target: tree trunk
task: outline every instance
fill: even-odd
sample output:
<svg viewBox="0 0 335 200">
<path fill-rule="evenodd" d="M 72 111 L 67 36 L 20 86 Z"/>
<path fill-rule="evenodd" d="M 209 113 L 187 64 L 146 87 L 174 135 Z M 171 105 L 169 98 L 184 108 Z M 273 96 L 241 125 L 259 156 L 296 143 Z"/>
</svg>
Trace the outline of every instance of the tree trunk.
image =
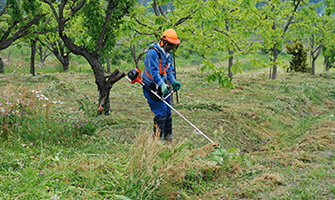
<svg viewBox="0 0 335 200">
<path fill-rule="evenodd" d="M 64 72 L 68 70 L 69 66 L 69 54 L 68 53 L 64 53 L 62 56 L 63 58 L 62 67 Z"/>
<path fill-rule="evenodd" d="M 7 59 L 8 64 L 10 62 L 10 58 L 11 50 L 9 50 L 8 52 Z"/>
<path fill-rule="evenodd" d="M 273 68 L 272 75 L 272 79 L 275 80 L 277 76 L 277 67 L 275 63 L 278 57 L 278 49 L 276 49 L 276 44 L 274 44 L 273 49 Z"/>
<path fill-rule="evenodd" d="M 40 62 L 42 66 L 44 66 L 43 51 L 42 47 L 40 44 L 37 49 L 39 50 L 37 51 L 40 59 L 39 63 Z"/>
<path fill-rule="evenodd" d="M 91 67 L 94 73 L 95 77 L 95 81 L 98 87 L 99 95 L 99 102 L 97 114 L 99 115 L 103 113 L 106 115 L 109 115 L 110 108 L 110 104 L 109 97 L 110 91 L 114 83 L 115 83 L 127 75 L 123 72 L 120 73 L 118 69 L 114 69 L 116 70 L 110 75 L 106 77 L 105 77 L 104 73 L 104 69 L 99 61 L 100 60 L 100 56 L 98 54 L 94 53 L 90 53 L 81 47 L 75 46 L 68 37 L 64 34 L 64 35 L 60 34 L 65 44 L 71 52 L 77 55 L 81 55 L 87 60 Z"/>
<path fill-rule="evenodd" d="M 44 66 L 44 65 L 46 58 L 51 54 L 49 53 L 48 52 L 48 48 L 45 48 L 44 52 L 43 50 L 43 46 L 41 45 L 40 44 L 37 48 L 37 53 L 39 56 L 39 60 L 40 58 L 39 63 L 42 65 L 40 66 Z"/>
<path fill-rule="evenodd" d="M 97 56 L 93 56 L 91 53 L 90 56 L 85 57 L 91 66 L 95 75 L 95 80 L 98 87 L 99 95 L 99 101 L 98 112 L 97 112 L 99 115 L 103 113 L 106 115 L 109 115 L 110 107 L 110 99 L 109 94 L 110 96 L 110 91 L 114 83 L 115 83 L 121 79 L 126 75 L 124 72 L 120 73 L 118 69 L 114 70 L 114 72 L 110 75 L 106 77 L 104 75 L 104 71 L 102 66 L 100 62 L 99 61 L 99 57 Z"/>
<path fill-rule="evenodd" d="M 325 68 L 325 72 L 327 72 L 329 68 L 328 56 L 325 55 L 324 58 Z"/>
<path fill-rule="evenodd" d="M 59 45 L 60 57 L 62 58 L 58 59 L 62 64 L 63 66 L 63 70 L 64 72 L 69 69 L 70 59 L 69 54 L 65 52 L 65 51 L 64 47 L 63 47 Z"/>
<path fill-rule="evenodd" d="M 107 55 L 106 59 L 107 67 L 107 73 L 110 73 L 111 69 L 110 68 L 110 59 L 108 55 Z"/>
<path fill-rule="evenodd" d="M 228 69 L 228 75 L 230 79 L 230 81 L 232 81 L 233 75 L 232 71 L 231 70 L 232 65 L 233 67 L 233 62 L 234 56 L 233 58 L 234 52 L 235 51 L 231 51 L 228 47 L 230 58 L 229 56 Z"/>
<path fill-rule="evenodd" d="M 31 45 L 31 52 L 30 67 L 30 74 L 33 76 L 35 76 L 35 67 L 34 62 L 35 64 L 36 47 L 37 39 L 35 38 L 36 39 L 32 39 L 31 42 L 32 42 Z"/>
<path fill-rule="evenodd" d="M 320 54 L 322 47 L 321 43 L 314 51 L 314 41 L 312 44 L 311 56 L 312 58 L 312 63 L 311 74 L 314 75 L 315 75 L 315 64 L 316 60 Z"/>
<path fill-rule="evenodd" d="M 315 63 L 316 59 L 312 58 L 312 62 L 311 75 L 315 75 Z"/>
<path fill-rule="evenodd" d="M 327 62 L 325 65 L 325 72 L 328 72 L 329 68 L 329 64 Z"/>
<path fill-rule="evenodd" d="M 1 57 L 0 58 L 0 73 L 4 73 L 4 64 Z"/>
</svg>

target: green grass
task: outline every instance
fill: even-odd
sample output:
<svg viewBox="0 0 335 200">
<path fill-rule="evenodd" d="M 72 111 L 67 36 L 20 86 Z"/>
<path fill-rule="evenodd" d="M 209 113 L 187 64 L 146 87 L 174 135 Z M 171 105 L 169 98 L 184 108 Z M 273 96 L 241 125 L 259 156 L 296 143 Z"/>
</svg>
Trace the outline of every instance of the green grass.
<svg viewBox="0 0 335 200">
<path fill-rule="evenodd" d="M 162 145 L 151 139 L 151 134 L 153 127 L 153 116 L 142 93 L 142 88 L 138 85 L 131 85 L 124 78 L 115 84 L 111 92 L 111 105 L 112 111 L 110 116 L 96 116 L 98 96 L 97 87 L 94 82 L 94 76 L 84 62 L 81 71 L 77 64 L 72 61 L 69 72 L 44 72 L 38 69 L 36 79 L 12 67 L 13 71 L 0 76 L 0 116 L 0 199 L 123 199 L 127 197 L 131 199 L 248 199 L 335 199 L 334 169 L 335 159 L 335 89 L 335 75 L 333 70 L 325 74 L 319 60 L 316 75 L 279 72 L 277 80 L 269 80 L 266 75 L 268 69 L 250 69 L 234 77 L 235 89 L 230 90 L 224 89 L 213 83 L 204 82 L 205 75 L 198 70 L 197 58 L 192 55 L 189 59 L 177 58 L 177 77 L 183 86 L 178 93 L 178 104 L 175 95 L 173 106 L 189 120 L 214 141 L 220 143 L 220 148 L 214 150 L 201 135 L 194 133 L 193 128 L 173 112 L 174 134 L 177 141 L 170 145 Z M 99 124 L 85 128 L 72 125 L 81 122 L 92 122 L 93 118 Z M 119 68 L 126 71 L 134 67 L 123 63 Z M 20 68 L 29 68 L 27 63 Z M 30 106 L 24 107 L 22 102 Z"/>
</svg>

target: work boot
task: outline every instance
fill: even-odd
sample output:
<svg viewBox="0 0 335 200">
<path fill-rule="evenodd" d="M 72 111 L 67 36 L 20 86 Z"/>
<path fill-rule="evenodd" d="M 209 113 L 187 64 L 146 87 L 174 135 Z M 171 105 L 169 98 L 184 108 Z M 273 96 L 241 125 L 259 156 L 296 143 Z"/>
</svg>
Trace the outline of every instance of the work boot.
<svg viewBox="0 0 335 200">
<path fill-rule="evenodd" d="M 164 132 L 165 128 L 165 125 L 166 117 L 155 117 L 154 120 L 154 138 L 158 138 L 159 136 L 159 140 L 163 142 L 164 142 L 163 139 Z"/>
<path fill-rule="evenodd" d="M 173 135 L 172 134 L 172 115 L 170 114 L 166 117 L 165 126 L 164 138 L 169 141 L 173 141 L 174 139 Z"/>
</svg>

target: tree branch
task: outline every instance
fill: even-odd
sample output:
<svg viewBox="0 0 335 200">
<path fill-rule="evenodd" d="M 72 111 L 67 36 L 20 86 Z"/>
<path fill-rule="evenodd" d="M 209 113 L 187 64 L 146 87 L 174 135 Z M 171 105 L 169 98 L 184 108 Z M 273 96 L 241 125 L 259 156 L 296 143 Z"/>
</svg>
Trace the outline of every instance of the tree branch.
<svg viewBox="0 0 335 200">
<path fill-rule="evenodd" d="M 59 18 L 57 12 L 52 3 L 50 0 L 44 0 L 44 2 L 48 4 L 50 7 L 57 21 L 58 22 L 59 22 Z"/>
<path fill-rule="evenodd" d="M 124 16 L 125 16 L 128 11 L 130 8 L 129 4 L 123 11 L 124 12 L 119 15 L 120 16 L 114 17 L 114 20 L 118 21 L 119 20 Z M 103 40 L 102 47 L 105 47 L 107 42 L 107 40 Z M 117 4 L 111 9 L 113 10 L 117 5 Z"/>
<path fill-rule="evenodd" d="M 180 19 L 173 25 L 174 27 L 179 25 L 183 23 L 189 19 L 192 19 L 192 17 L 193 16 L 189 15 L 185 17 Z M 191 14 L 197 13 L 196 12 L 200 9 L 197 9 L 193 11 L 192 12 Z"/>
<path fill-rule="evenodd" d="M 142 35 L 158 35 L 155 33 L 151 33 L 139 32 L 139 31 L 135 29 L 135 32 Z"/>
<path fill-rule="evenodd" d="M 127 75 L 123 72 L 120 73 L 118 69 L 115 69 L 113 73 L 112 74 L 108 76 L 108 78 L 107 82 L 110 88 L 114 83 L 115 83 Z"/>
<path fill-rule="evenodd" d="M 161 7 L 162 6 L 158 6 L 160 12 L 165 19 L 168 20 L 168 19 L 165 15 Z"/>
<path fill-rule="evenodd" d="M 152 28 L 145 24 L 141 22 L 135 17 L 134 18 L 138 24 L 143 25 L 141 26 L 148 27 L 149 29 L 153 29 Z"/>
<path fill-rule="evenodd" d="M 71 7 L 71 11 L 70 15 L 73 15 L 85 5 L 86 1 L 87 0 L 82 0 L 77 6 L 73 8 L 75 1 Z"/>
<path fill-rule="evenodd" d="M 291 16 L 290 16 L 289 20 L 284 29 L 284 33 L 287 33 L 285 32 L 289 29 L 288 28 L 292 21 L 294 13 L 296 13 L 296 12 L 299 6 L 300 2 L 301 1 L 298 1 L 294 8 L 294 9 Z"/>
<path fill-rule="evenodd" d="M 212 29 L 214 30 L 221 33 L 225 34 L 226 36 L 231 37 L 229 34 L 224 31 L 222 31 L 216 28 Z"/>
<path fill-rule="evenodd" d="M 104 23 L 98 39 L 97 44 L 95 48 L 95 52 L 93 53 L 97 53 L 99 49 L 103 46 L 103 41 L 105 37 L 107 29 L 107 23 L 110 21 L 113 10 L 118 4 L 118 2 L 117 2 L 114 4 L 113 4 L 110 2 L 109 2 L 106 12 L 105 22 Z"/>
<path fill-rule="evenodd" d="M 1 39 L 1 43 L 0 50 L 4 49 L 11 45 L 14 41 L 23 37 L 29 34 L 29 33 L 27 30 L 33 25 L 38 22 L 41 18 L 45 16 L 47 14 L 44 14 L 40 15 L 34 16 L 34 18 L 24 26 L 20 28 L 19 29 L 9 40 L 8 37 L 11 32 L 11 29 L 18 24 L 16 23 L 18 22 L 14 22 L 13 24 L 14 25 L 10 27 Z"/>
<path fill-rule="evenodd" d="M 158 6 L 156 0 L 153 0 L 153 4 L 152 5 L 154 12 L 156 16 L 160 16 L 159 15 L 157 8 Z"/>
<path fill-rule="evenodd" d="M 0 17 L 4 14 L 8 13 L 6 11 L 6 10 L 8 7 L 8 1 L 7 1 L 5 6 L 1 12 L 0 13 Z"/>
</svg>

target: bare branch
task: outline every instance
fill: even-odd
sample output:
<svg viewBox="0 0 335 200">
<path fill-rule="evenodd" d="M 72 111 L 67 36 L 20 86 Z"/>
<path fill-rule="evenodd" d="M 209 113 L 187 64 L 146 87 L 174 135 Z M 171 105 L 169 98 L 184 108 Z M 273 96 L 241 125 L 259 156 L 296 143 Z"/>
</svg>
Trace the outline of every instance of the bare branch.
<svg viewBox="0 0 335 200">
<path fill-rule="evenodd" d="M 107 84 L 111 85 L 110 87 L 115 83 L 127 75 L 123 72 L 120 73 L 118 69 L 115 69 L 113 73 L 112 71 L 112 74 L 108 76 L 108 79 Z"/>
</svg>

